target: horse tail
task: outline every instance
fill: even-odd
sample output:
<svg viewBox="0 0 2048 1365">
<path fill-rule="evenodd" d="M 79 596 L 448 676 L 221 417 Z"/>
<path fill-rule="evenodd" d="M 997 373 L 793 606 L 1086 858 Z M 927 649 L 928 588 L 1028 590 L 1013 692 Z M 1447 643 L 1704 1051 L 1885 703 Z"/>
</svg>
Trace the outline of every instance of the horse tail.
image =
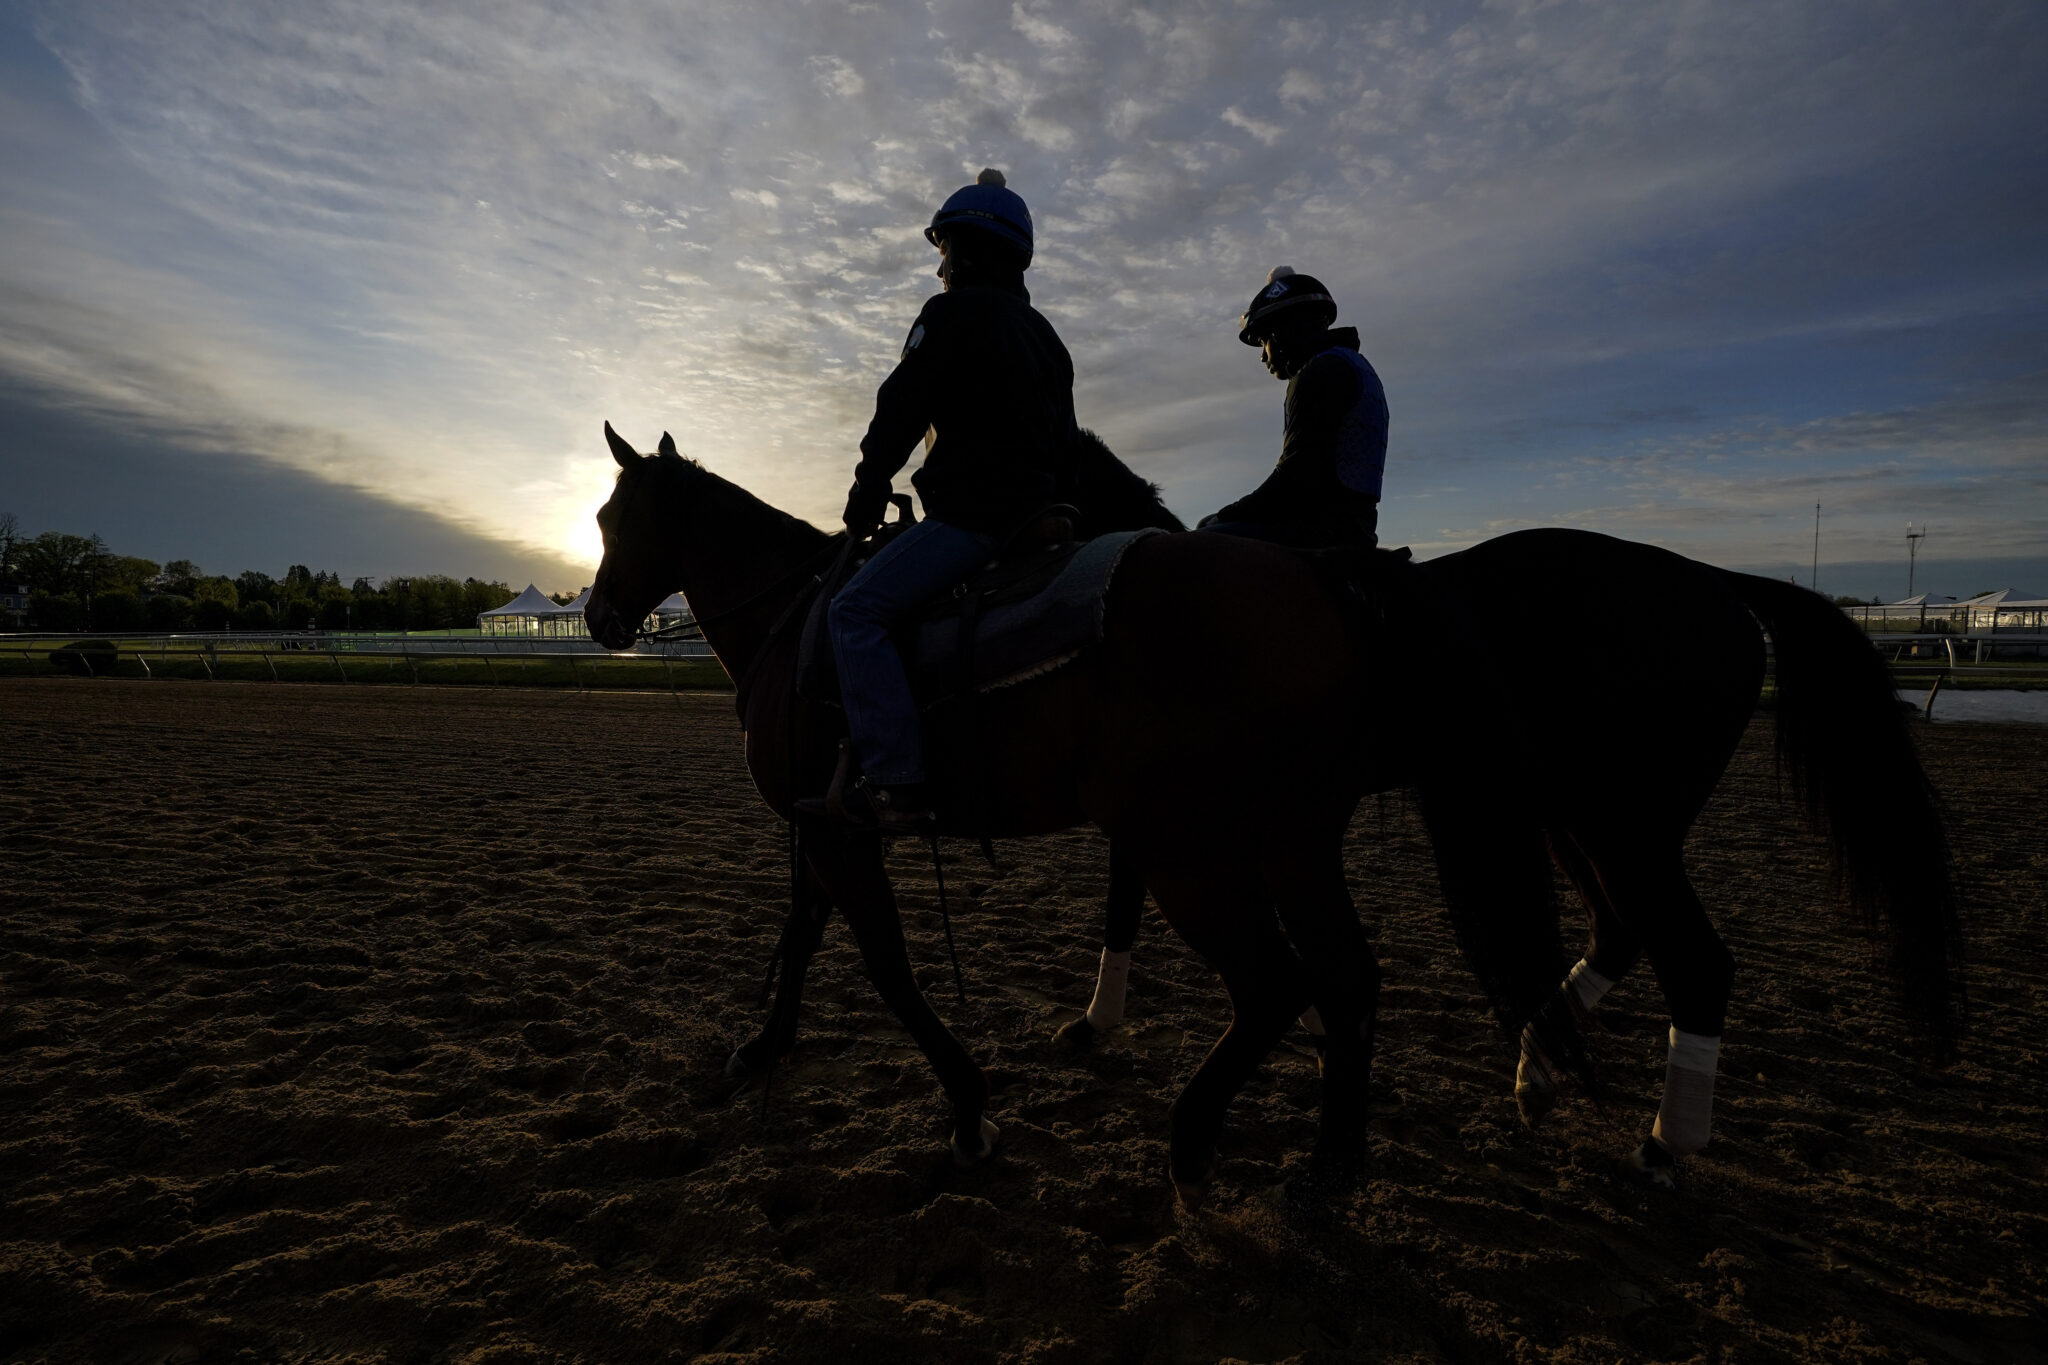
<svg viewBox="0 0 2048 1365">
<path fill-rule="evenodd" d="M 1810 825 L 1829 841 L 1836 879 L 1867 927 L 1882 925 L 1908 1016 L 1938 1062 L 1951 1059 L 1964 1014 L 1965 994 L 1955 971 L 1962 949 L 1951 853 L 1938 801 L 1916 754 L 1887 666 L 1860 627 L 1825 599 L 1794 584 L 1728 572 L 1727 582 L 1769 631 L 1775 659 L 1778 762 L 1789 774 Z"/>
</svg>

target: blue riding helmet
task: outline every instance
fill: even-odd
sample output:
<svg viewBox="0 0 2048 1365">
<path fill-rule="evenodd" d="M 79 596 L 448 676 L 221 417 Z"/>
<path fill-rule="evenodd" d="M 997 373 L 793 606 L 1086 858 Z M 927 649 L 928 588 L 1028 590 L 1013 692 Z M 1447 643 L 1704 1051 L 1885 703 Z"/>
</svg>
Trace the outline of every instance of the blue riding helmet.
<svg viewBox="0 0 2048 1365">
<path fill-rule="evenodd" d="M 934 216 L 924 235 L 935 247 L 949 230 L 968 229 L 979 232 L 1021 254 L 1024 266 L 1028 266 L 1033 250 L 1033 228 L 1030 213 L 1022 198 L 1007 188 L 1003 172 L 992 168 L 981 170 L 975 183 L 953 193 Z"/>
</svg>

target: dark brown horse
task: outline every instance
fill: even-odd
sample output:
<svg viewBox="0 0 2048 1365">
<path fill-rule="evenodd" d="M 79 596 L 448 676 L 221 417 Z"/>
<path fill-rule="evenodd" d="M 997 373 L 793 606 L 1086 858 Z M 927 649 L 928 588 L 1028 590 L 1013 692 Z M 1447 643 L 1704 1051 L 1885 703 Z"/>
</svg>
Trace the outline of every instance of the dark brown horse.
<svg viewBox="0 0 2048 1365">
<path fill-rule="evenodd" d="M 1647 953 L 1681 1031 L 1718 1038 L 1733 965 L 1683 872 L 1681 846 L 1752 713 L 1764 673 L 1763 621 L 1777 650 L 1779 746 L 1815 822 L 1828 834 L 1854 905 L 1887 928 L 1910 1016 L 1937 1052 L 1952 1039 L 1955 918 L 1941 828 L 1876 654 L 1837 610 L 1805 591 L 1584 532 L 1522 532 L 1418 568 L 1404 598 L 1459 643 L 1457 665 L 1424 687 L 1369 680 L 1356 623 L 1297 555 L 1221 536 L 1175 536 L 1136 545 L 1113 589 L 1104 646 L 1064 670 L 993 695 L 985 724 L 995 832 L 1027 835 L 1090 819 L 1109 832 L 1129 882 L 1141 875 L 1170 923 L 1222 973 L 1236 1010 L 1232 1025 L 1175 1106 L 1171 1149 L 1175 1180 L 1187 1190 L 1203 1179 L 1225 1105 L 1310 997 L 1331 1029 L 1319 1158 L 1346 1165 L 1359 1155 L 1378 970 L 1347 899 L 1339 855 L 1344 824 L 1361 791 L 1417 787 L 1461 946 L 1509 1033 L 1530 1038 L 1561 1068 L 1591 1077 L 1570 1013 L 1558 1007 L 1563 958 L 1547 865 L 1555 858 L 1588 901 L 1596 958 L 1614 976 Z M 835 735 L 790 704 L 790 639 L 771 630 L 835 541 L 673 454 L 643 458 L 612 436 L 620 487 L 599 517 L 608 548 L 588 612 L 594 636 L 621 648 L 648 607 L 679 587 L 690 596 L 721 659 L 747 681 L 747 756 L 765 798 L 781 813 L 821 785 Z M 804 967 L 833 904 L 846 913 L 876 985 L 932 1061 L 955 1108 L 955 1153 L 969 1161 L 986 1151 L 981 1076 L 915 989 L 875 840 L 836 834 L 811 841 L 769 1043 L 788 1046 Z M 1564 669 L 1510 670 L 1552 646 L 1557 606 L 1598 600 L 1612 628 L 1591 686 Z M 1229 649 L 1212 648 L 1217 620 L 1233 623 Z"/>
<path fill-rule="evenodd" d="M 1342 837 L 1369 768 L 1355 700 L 1366 688 L 1345 610 L 1300 557 L 1264 544 L 1215 536 L 1163 536 L 1134 543 L 1121 562 L 1106 611 L 1103 643 L 1065 667 L 981 698 L 979 758 L 987 797 L 980 821 L 997 838 L 1042 834 L 1092 821 L 1133 861 L 1170 924 L 1223 975 L 1235 1018 L 1174 1105 L 1170 1151 L 1175 1182 L 1191 1192 L 1204 1182 L 1227 1104 L 1311 997 L 1337 1036 L 1326 1058 L 1318 1166 L 1351 1168 L 1363 1153 L 1369 1041 L 1379 973 L 1344 887 Z M 778 628 L 837 541 L 679 456 L 665 437 L 659 454 L 643 458 L 606 428 L 621 475 L 599 518 L 607 549 L 585 613 L 596 640 L 625 648 L 652 606 L 678 589 L 687 595 L 712 648 L 742 683 L 747 762 L 764 799 L 782 817 L 825 786 L 840 730 L 792 699 L 796 631 Z M 971 1165 L 990 1151 L 986 1078 L 915 986 L 877 838 L 820 826 L 804 838 L 800 917 L 820 921 L 828 905 L 844 914 L 874 985 L 931 1062 L 952 1107 L 955 1158 Z M 963 766 L 941 737 L 931 758 L 941 772 Z M 1234 622 L 1230 649 L 1213 647 L 1217 621 Z M 803 963 L 785 958 L 785 991 Z"/>
</svg>

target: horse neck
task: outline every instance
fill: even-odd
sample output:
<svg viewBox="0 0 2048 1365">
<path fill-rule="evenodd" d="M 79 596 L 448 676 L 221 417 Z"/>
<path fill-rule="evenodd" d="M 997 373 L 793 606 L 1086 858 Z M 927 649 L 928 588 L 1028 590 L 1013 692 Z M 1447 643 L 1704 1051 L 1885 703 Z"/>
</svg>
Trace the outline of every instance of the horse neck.
<svg viewBox="0 0 2048 1365">
<path fill-rule="evenodd" d="M 695 470 L 685 492 L 695 514 L 688 519 L 695 531 L 681 545 L 680 566 L 683 592 L 703 630 L 706 641 L 730 671 L 744 669 L 767 642 L 774 625 L 806 582 L 801 570 L 820 555 L 830 537 L 708 471 Z M 680 497 L 669 518 L 678 524 L 685 520 Z"/>
</svg>

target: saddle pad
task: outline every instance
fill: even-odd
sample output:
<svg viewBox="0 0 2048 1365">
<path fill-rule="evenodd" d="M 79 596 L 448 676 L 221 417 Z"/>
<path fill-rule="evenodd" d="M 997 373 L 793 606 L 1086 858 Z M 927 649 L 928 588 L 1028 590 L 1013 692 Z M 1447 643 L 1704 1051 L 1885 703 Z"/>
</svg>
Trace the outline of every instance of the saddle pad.
<svg viewBox="0 0 2048 1365">
<path fill-rule="evenodd" d="M 1018 683 L 1059 667 L 1102 639 L 1106 594 L 1120 560 L 1133 543 L 1165 531 L 1147 528 L 1102 535 L 1079 546 L 1048 584 L 1030 596 L 1012 600 L 999 593 L 976 613 L 977 583 L 970 581 L 965 592 L 944 603 L 938 612 L 920 617 L 905 634 L 914 690 L 925 705 L 967 687 L 979 693 Z M 974 628 L 967 659 L 962 658 L 963 626 L 971 618 Z"/>
</svg>

